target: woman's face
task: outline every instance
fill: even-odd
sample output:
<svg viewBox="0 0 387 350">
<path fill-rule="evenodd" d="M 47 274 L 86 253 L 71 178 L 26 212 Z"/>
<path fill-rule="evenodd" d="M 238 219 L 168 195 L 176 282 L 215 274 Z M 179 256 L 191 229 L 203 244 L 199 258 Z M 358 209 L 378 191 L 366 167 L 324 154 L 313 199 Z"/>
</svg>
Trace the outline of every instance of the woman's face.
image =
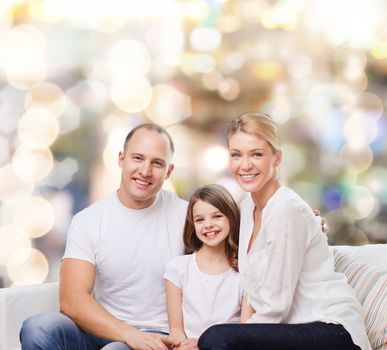
<svg viewBox="0 0 387 350">
<path fill-rule="evenodd" d="M 230 137 L 229 142 L 230 166 L 231 172 L 238 183 L 244 191 L 252 193 L 260 191 L 265 188 L 266 185 L 276 179 L 276 172 L 281 160 L 281 151 L 277 151 L 274 155 L 270 146 L 267 141 L 261 139 L 256 136 L 242 132 L 238 132 Z"/>
</svg>

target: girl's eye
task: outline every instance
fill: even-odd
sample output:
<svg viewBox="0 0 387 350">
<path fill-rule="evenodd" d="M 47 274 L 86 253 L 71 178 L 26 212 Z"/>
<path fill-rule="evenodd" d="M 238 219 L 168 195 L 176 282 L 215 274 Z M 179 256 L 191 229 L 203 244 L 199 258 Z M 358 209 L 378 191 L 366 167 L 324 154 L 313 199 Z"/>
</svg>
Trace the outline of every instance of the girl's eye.
<svg viewBox="0 0 387 350">
<path fill-rule="evenodd" d="M 221 218 L 224 216 L 222 214 L 218 214 L 213 217 L 215 218 Z"/>
<path fill-rule="evenodd" d="M 203 219 L 202 218 L 198 218 L 194 220 L 194 223 L 199 223 L 203 221 Z"/>
</svg>

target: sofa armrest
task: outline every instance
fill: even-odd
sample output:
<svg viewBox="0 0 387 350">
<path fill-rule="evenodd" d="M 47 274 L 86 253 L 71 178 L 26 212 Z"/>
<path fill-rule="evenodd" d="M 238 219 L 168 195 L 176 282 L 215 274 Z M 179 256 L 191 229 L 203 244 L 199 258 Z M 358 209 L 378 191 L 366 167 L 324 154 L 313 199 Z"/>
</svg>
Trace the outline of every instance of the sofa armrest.
<svg viewBox="0 0 387 350">
<path fill-rule="evenodd" d="M 24 320 L 32 315 L 44 312 L 59 312 L 59 307 L 58 282 L 50 282 L 37 285 L 14 287 L 0 289 L 0 350 L 20 349 L 19 334 L 21 326 Z"/>
</svg>

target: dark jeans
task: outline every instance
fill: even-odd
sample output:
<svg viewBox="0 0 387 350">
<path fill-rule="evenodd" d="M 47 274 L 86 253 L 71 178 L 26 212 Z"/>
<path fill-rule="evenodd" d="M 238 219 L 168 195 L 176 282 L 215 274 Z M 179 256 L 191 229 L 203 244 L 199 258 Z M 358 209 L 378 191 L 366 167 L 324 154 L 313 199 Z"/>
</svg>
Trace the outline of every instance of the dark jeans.
<svg viewBox="0 0 387 350">
<path fill-rule="evenodd" d="M 305 350 L 360 350 L 360 348 L 353 343 L 350 335 L 343 326 L 321 322 L 314 322 L 305 324 L 222 324 L 213 326 L 207 329 L 201 336 L 198 343 L 199 349 L 204 350 Z"/>
</svg>

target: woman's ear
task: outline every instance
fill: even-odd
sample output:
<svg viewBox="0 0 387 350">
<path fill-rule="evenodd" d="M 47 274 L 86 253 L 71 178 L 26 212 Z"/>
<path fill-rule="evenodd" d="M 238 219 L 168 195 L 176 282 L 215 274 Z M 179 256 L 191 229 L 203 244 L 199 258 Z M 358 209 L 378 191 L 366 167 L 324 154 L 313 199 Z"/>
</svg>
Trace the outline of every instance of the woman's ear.
<svg viewBox="0 0 387 350">
<path fill-rule="evenodd" d="M 275 161 L 274 163 L 275 167 L 279 167 L 280 163 L 281 165 L 282 157 L 282 150 L 279 149 L 275 154 Z"/>
</svg>

